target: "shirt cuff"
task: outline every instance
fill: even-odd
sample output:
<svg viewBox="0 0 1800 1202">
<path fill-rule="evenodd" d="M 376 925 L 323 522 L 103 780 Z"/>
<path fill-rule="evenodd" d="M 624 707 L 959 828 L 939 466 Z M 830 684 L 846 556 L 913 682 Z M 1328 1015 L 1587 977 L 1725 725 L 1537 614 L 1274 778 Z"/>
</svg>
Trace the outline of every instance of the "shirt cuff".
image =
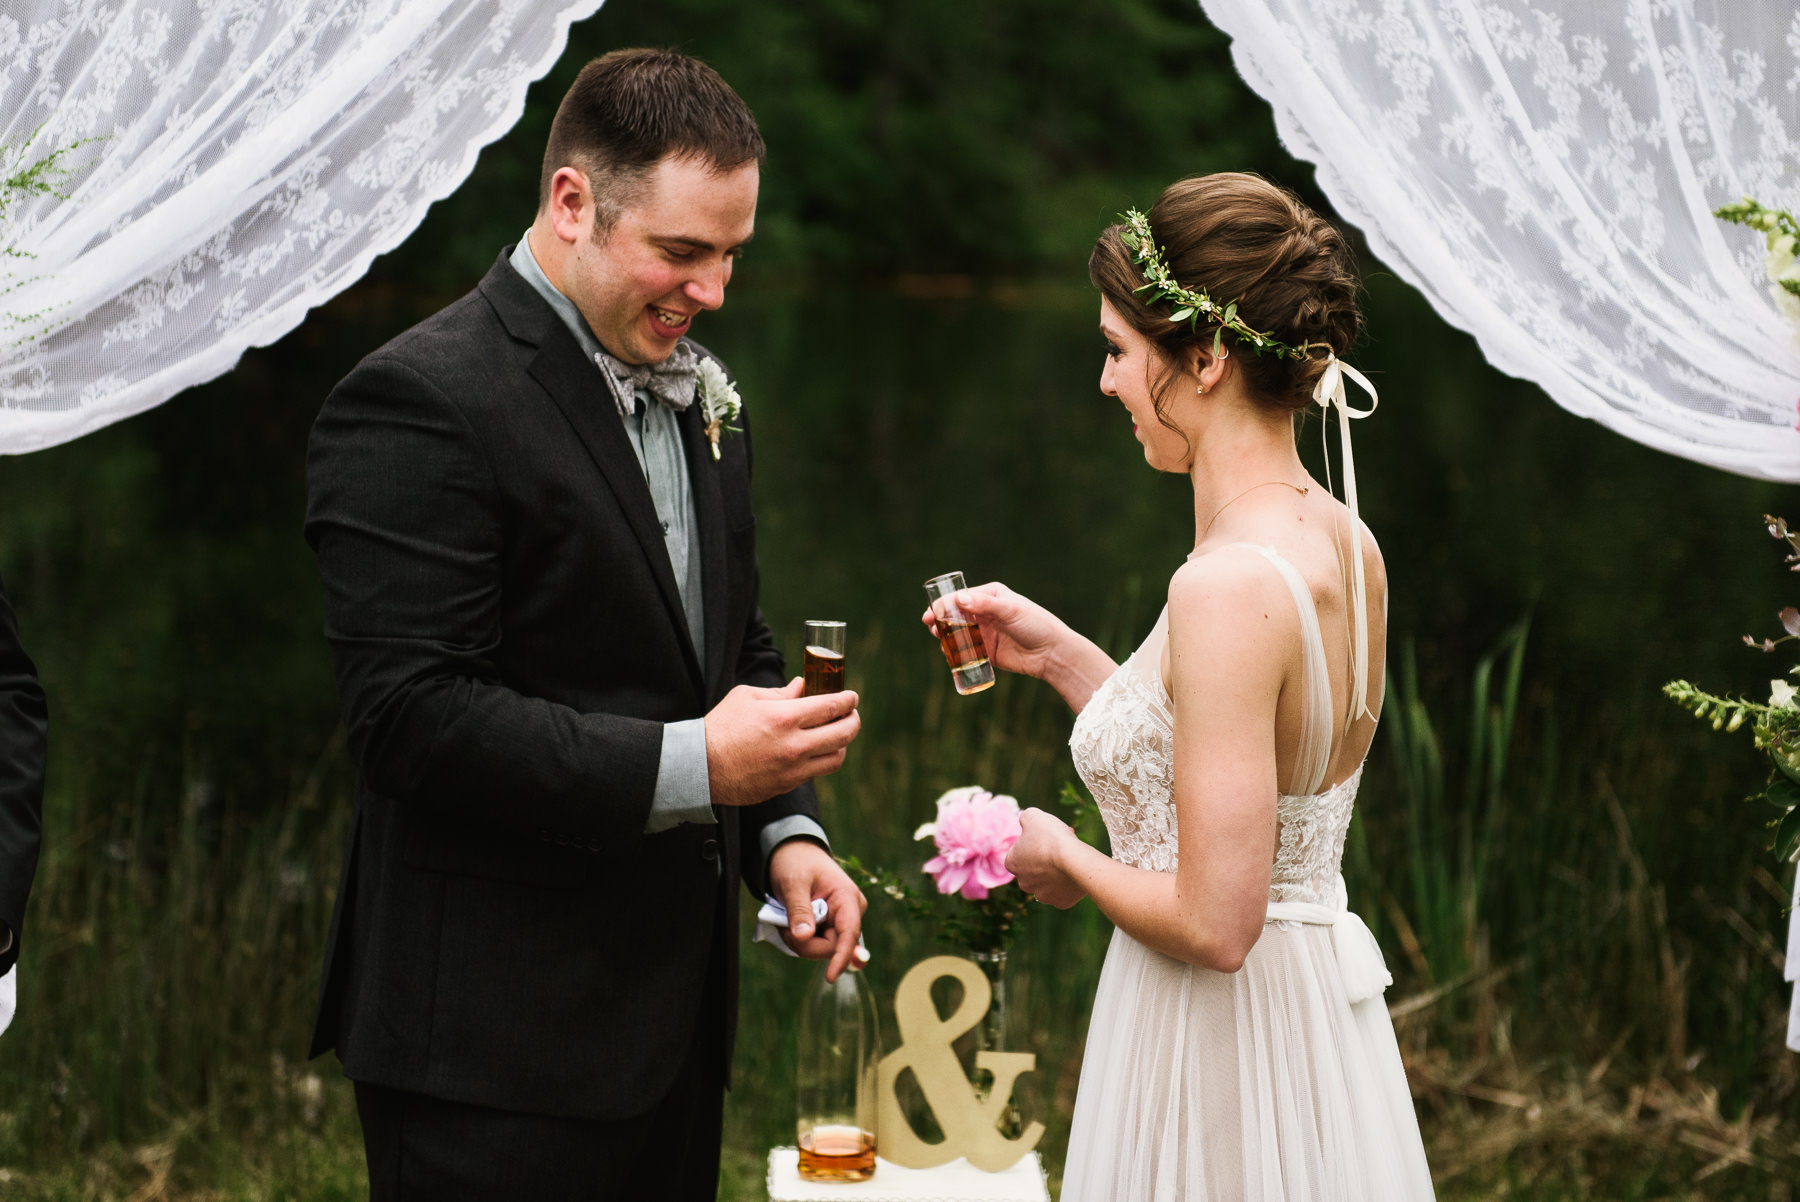
<svg viewBox="0 0 1800 1202">
<path fill-rule="evenodd" d="M 791 815 L 770 823 L 763 828 L 760 834 L 760 847 L 766 876 L 767 865 L 773 853 L 780 844 L 794 838 L 801 837 L 814 839 L 829 852 L 830 844 L 823 829 L 818 822 L 805 815 Z"/>
<path fill-rule="evenodd" d="M 657 780 L 643 833 L 652 834 L 672 829 L 681 824 L 714 825 L 717 821 L 710 801 L 710 782 L 706 754 L 704 717 L 665 724 Z"/>
</svg>

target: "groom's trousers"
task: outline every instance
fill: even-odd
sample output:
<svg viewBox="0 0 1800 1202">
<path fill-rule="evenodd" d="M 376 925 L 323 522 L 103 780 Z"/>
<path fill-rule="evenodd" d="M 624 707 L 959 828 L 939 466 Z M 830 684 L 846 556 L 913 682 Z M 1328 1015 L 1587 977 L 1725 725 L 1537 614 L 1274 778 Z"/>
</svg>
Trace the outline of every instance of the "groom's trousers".
<svg viewBox="0 0 1800 1202">
<path fill-rule="evenodd" d="M 696 1032 L 685 1063 L 668 1095 L 642 1116 L 615 1121 L 560 1118 L 503 1111 L 362 1083 L 355 1087 L 370 1172 L 371 1202 L 502 1202 L 513 1199 L 535 1202 L 716 1202 L 724 1089 L 719 1070 L 722 1059 L 717 1030 Z"/>
<path fill-rule="evenodd" d="M 373 1202 L 693 1202 L 716 1202 L 725 1093 L 725 1027 L 717 1017 L 727 998 L 723 958 L 712 955 L 703 988 L 705 997 L 684 1061 L 669 1091 L 641 1114 L 620 1121 L 561 1117 L 498 1109 L 355 1081 L 356 1102 L 363 1130 Z M 715 952 L 719 940 L 732 937 L 721 918 L 712 935 Z"/>
</svg>

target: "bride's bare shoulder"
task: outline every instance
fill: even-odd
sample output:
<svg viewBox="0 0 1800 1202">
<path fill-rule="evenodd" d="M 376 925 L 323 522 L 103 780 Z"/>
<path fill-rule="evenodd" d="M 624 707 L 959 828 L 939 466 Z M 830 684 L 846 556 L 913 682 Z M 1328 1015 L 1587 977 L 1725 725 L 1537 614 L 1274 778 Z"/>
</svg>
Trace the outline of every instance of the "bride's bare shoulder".
<svg viewBox="0 0 1800 1202">
<path fill-rule="evenodd" d="M 1171 632 L 1188 626 L 1223 635 L 1242 624 L 1265 623 L 1292 609 L 1279 603 L 1287 596 L 1287 587 L 1272 564 L 1254 545 L 1238 543 L 1219 547 L 1191 557 L 1174 574 L 1169 584 L 1168 601 Z"/>
</svg>

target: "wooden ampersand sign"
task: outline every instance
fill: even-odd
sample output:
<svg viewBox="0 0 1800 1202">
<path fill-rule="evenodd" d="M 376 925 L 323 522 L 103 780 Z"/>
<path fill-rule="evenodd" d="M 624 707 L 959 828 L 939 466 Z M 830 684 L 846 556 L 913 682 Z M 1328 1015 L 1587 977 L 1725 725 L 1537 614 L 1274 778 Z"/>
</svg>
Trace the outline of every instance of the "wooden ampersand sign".
<svg viewBox="0 0 1800 1202">
<path fill-rule="evenodd" d="M 895 1016 L 901 1044 L 879 1062 L 877 1126 L 880 1156 L 887 1161 L 908 1168 L 931 1168 L 963 1156 L 981 1171 L 1002 1172 L 1037 1145 L 1044 1132 L 1043 1124 L 1033 1121 L 1016 1139 L 1005 1138 L 996 1127 L 1018 1077 L 1035 1069 L 1035 1054 L 988 1051 L 977 1052 L 976 1066 L 993 1074 L 993 1085 L 984 1102 L 966 1075 L 953 1047 L 955 1040 L 978 1023 L 990 1004 L 991 988 L 981 969 L 967 960 L 949 955 L 925 959 L 906 973 L 895 994 Z M 934 1145 L 920 1139 L 906 1118 L 896 1092 L 898 1077 L 909 1067 L 946 1138 Z M 942 1018 L 931 995 L 932 984 L 944 977 L 955 977 L 963 986 L 962 999 L 948 1021 Z"/>
</svg>

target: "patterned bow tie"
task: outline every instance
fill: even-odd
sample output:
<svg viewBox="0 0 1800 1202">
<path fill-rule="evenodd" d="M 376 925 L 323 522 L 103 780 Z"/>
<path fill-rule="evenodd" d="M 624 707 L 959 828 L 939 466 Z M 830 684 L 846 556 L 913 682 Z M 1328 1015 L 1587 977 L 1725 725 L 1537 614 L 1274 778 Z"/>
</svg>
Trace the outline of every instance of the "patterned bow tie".
<svg viewBox="0 0 1800 1202">
<path fill-rule="evenodd" d="M 690 406 L 695 398 L 697 354 L 685 339 L 678 342 L 673 353 L 664 361 L 654 364 L 627 364 L 604 352 L 597 352 L 594 357 L 622 415 L 636 412 L 635 390 L 644 389 L 656 400 L 678 414 Z"/>
</svg>

